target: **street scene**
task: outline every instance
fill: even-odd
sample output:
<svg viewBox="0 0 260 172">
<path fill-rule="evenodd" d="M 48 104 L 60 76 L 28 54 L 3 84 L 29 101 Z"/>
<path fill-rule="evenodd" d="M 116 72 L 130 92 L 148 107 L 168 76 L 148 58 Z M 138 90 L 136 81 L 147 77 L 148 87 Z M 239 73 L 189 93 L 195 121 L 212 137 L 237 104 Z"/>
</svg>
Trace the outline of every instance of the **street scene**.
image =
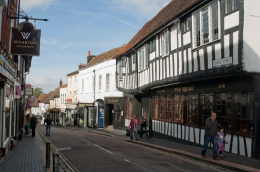
<svg viewBox="0 0 260 172">
<path fill-rule="evenodd" d="M 260 50 L 258 42 L 260 38 L 260 0 L 100 0 L 92 1 L 74 0 L 0 0 L 0 148 L 0 172 L 49 172 L 122 171 L 126 172 L 139 171 L 161 172 L 176 171 L 249 171 L 260 172 Z"/>
</svg>

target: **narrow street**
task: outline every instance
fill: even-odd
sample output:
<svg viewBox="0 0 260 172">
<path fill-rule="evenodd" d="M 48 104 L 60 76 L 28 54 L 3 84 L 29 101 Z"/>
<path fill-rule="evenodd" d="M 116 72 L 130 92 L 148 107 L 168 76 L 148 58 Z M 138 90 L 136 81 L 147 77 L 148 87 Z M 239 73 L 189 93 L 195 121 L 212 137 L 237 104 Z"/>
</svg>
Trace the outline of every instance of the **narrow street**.
<svg viewBox="0 0 260 172">
<path fill-rule="evenodd" d="M 94 134 L 88 132 L 69 129 L 53 127 L 51 129 L 51 136 L 47 136 L 55 146 L 60 149 L 66 149 L 60 151 L 68 160 L 72 164 L 80 171 L 165 171 L 214 171 L 214 169 L 198 166 L 176 158 L 168 155 L 166 153 L 130 143 L 125 142 L 115 139 L 100 135 Z M 37 130 L 44 134 L 45 132 L 45 126 L 38 125 Z"/>
</svg>

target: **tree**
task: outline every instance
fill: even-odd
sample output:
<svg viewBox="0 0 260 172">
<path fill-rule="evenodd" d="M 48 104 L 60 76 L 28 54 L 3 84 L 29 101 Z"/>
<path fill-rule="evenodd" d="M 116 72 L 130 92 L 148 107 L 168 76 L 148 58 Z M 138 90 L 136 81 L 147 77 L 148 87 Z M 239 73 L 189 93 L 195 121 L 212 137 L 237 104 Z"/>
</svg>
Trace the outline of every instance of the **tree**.
<svg viewBox="0 0 260 172">
<path fill-rule="evenodd" d="M 34 95 L 36 96 L 37 99 L 42 92 L 43 94 L 43 92 L 42 88 L 36 87 L 35 89 L 34 87 L 33 94 Z"/>
</svg>

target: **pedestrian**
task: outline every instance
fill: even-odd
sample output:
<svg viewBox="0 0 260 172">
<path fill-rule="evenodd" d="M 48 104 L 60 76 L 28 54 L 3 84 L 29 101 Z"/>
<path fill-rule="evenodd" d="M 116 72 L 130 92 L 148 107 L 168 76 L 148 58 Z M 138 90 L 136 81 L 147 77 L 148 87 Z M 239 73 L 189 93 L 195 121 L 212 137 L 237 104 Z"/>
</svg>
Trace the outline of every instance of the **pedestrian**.
<svg viewBox="0 0 260 172">
<path fill-rule="evenodd" d="M 46 124 L 46 135 L 44 136 L 50 136 L 50 131 L 52 122 L 52 118 L 50 118 L 50 114 L 49 113 L 44 121 L 44 126 L 46 122 L 47 126 Z"/>
<path fill-rule="evenodd" d="M 31 121 L 30 122 L 30 126 L 32 130 L 32 137 L 35 137 L 35 131 L 37 123 L 37 117 L 36 119 L 35 114 L 32 114 Z"/>
<path fill-rule="evenodd" d="M 141 137 L 142 139 L 143 132 L 143 128 L 145 128 L 146 137 L 148 140 L 149 137 L 148 136 L 147 127 L 149 127 L 149 121 L 146 115 L 146 111 L 145 113 L 144 111 L 143 116 L 142 115 L 140 119 L 141 125 L 140 139 Z"/>
<path fill-rule="evenodd" d="M 131 130 L 130 139 L 133 140 L 133 134 L 135 134 L 135 139 L 138 140 L 138 136 L 137 131 L 138 128 L 137 127 L 139 123 L 137 117 L 136 119 L 136 115 L 134 115 L 134 116 L 131 120 L 129 126 L 130 130 L 129 128 L 130 132 Z"/>
<path fill-rule="evenodd" d="M 213 111 L 210 118 L 209 116 L 206 120 L 205 132 L 204 137 L 204 145 L 202 151 L 202 158 L 206 158 L 206 156 L 205 156 L 208 146 L 208 145 L 210 141 L 213 145 L 213 159 L 215 160 L 219 160 L 217 153 L 217 147 L 216 138 L 218 130 L 216 117 L 216 113 L 214 112 Z"/>
<path fill-rule="evenodd" d="M 67 117 L 65 120 L 65 127 L 67 127 L 69 120 Z"/>
<path fill-rule="evenodd" d="M 27 137 L 29 133 L 30 123 L 30 116 L 31 115 L 27 114 L 24 119 L 24 123 L 25 133 L 24 133 Z M 28 125 L 29 125 L 29 126 L 28 127 Z"/>
<path fill-rule="evenodd" d="M 56 121 L 58 127 L 59 125 L 59 117 L 57 115 Z"/>
<path fill-rule="evenodd" d="M 217 149 L 219 153 L 219 155 L 222 159 L 223 156 L 223 152 L 225 151 L 225 144 L 226 144 L 228 143 L 225 138 L 224 130 L 222 127 L 219 132 L 216 134 L 218 135 L 217 138 L 217 144 L 218 148 Z"/>
</svg>

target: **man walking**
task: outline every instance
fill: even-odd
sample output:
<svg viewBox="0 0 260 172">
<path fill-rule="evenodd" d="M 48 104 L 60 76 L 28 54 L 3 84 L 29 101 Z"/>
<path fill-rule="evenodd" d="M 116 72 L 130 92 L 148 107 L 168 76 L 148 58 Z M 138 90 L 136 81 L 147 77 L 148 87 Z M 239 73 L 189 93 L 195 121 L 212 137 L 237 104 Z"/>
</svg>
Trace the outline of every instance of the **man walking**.
<svg viewBox="0 0 260 172">
<path fill-rule="evenodd" d="M 31 121 L 30 122 L 30 126 L 32 130 L 32 137 L 35 137 L 35 131 L 37 123 L 37 117 L 36 119 L 35 114 L 32 114 Z"/>
<path fill-rule="evenodd" d="M 202 151 L 202 158 L 206 158 L 205 156 L 208 146 L 208 145 L 210 141 L 213 145 L 213 159 L 215 160 L 219 160 L 219 158 L 217 156 L 217 147 L 216 138 L 218 130 L 216 117 L 216 113 L 214 111 L 211 115 L 211 117 L 208 117 L 206 120 L 205 132 L 204 139 L 204 145 Z"/>
<path fill-rule="evenodd" d="M 142 139 L 143 132 L 143 128 L 145 128 L 146 137 L 148 140 L 149 137 L 148 136 L 147 127 L 149 127 L 149 121 L 146 115 L 146 111 L 145 113 L 144 111 L 143 116 L 142 115 L 140 119 L 141 125 L 140 139 L 141 137 Z"/>
<path fill-rule="evenodd" d="M 50 132 L 52 121 L 52 119 L 51 119 L 49 114 L 48 114 L 46 119 L 44 121 L 44 126 L 46 122 L 47 126 L 46 124 L 46 135 L 44 136 L 50 136 Z"/>
<path fill-rule="evenodd" d="M 56 119 L 57 126 L 59 126 L 59 116 L 57 116 Z"/>
</svg>

